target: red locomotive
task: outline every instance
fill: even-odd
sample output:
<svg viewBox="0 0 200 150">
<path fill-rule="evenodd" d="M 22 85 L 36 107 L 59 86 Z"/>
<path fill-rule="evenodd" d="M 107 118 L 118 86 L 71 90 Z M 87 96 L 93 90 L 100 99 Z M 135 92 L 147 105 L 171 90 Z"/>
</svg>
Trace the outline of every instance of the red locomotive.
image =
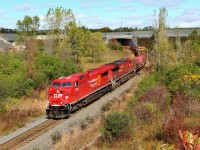
<svg viewBox="0 0 200 150">
<path fill-rule="evenodd" d="M 46 114 L 48 118 L 64 118 L 70 115 L 74 111 L 90 103 L 106 93 L 113 90 L 120 85 L 125 82 L 133 76 L 134 76 L 137 71 L 144 67 L 145 63 L 146 63 L 146 59 L 145 55 L 141 55 L 134 58 L 135 59 L 125 58 L 121 59 L 108 64 L 103 65 L 97 68 L 89 70 L 86 72 L 73 74 L 66 77 L 61 77 L 52 81 L 52 85 L 50 87 L 48 91 L 48 106 L 46 110 Z"/>
</svg>

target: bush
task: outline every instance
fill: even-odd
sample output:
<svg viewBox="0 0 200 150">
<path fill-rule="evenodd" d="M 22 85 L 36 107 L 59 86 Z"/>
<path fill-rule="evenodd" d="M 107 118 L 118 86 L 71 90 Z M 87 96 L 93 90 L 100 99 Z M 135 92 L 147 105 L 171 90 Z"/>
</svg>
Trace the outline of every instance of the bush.
<svg viewBox="0 0 200 150">
<path fill-rule="evenodd" d="M 66 76 L 75 72 L 76 68 L 74 64 L 70 61 L 65 62 L 60 59 L 57 55 L 49 55 L 44 53 L 37 56 L 36 60 L 36 64 L 37 72 L 34 77 L 35 80 L 37 84 L 37 86 L 41 84 L 43 82 L 47 82 L 51 81 L 56 78 L 63 76 Z"/>
<path fill-rule="evenodd" d="M 136 103 L 135 107 L 132 108 L 134 112 L 134 114 L 135 114 L 138 121 L 142 121 L 142 123 L 151 123 L 156 120 L 156 117 L 157 119 L 160 115 L 161 114 L 160 109 L 157 104 L 156 104 L 149 102 L 139 102 L 141 103 Z"/>
<path fill-rule="evenodd" d="M 103 128 L 103 132 L 102 134 L 105 138 L 106 139 L 110 141 L 118 139 L 120 136 L 125 135 L 123 136 L 128 136 L 130 132 L 131 128 L 132 121 L 133 119 L 126 113 L 114 112 L 114 113 L 109 115 L 105 120 L 105 123 Z"/>
<path fill-rule="evenodd" d="M 171 101 L 170 96 L 170 95 L 165 87 L 157 87 L 150 89 L 143 94 L 138 100 L 140 102 L 151 102 L 159 105 L 159 106 L 162 111 L 167 110 L 167 109 L 169 106 Z"/>
<path fill-rule="evenodd" d="M 199 99 L 200 97 L 200 92 L 199 94 L 200 88 L 200 67 L 194 64 L 193 65 L 189 65 L 179 66 L 173 68 L 168 71 L 167 72 L 165 78 L 165 82 L 169 90 L 173 92 L 176 91 L 184 93 L 190 96 L 192 95 L 195 99 Z"/>
<path fill-rule="evenodd" d="M 107 46 L 109 47 L 107 48 L 110 48 L 112 50 L 118 50 L 122 51 L 123 49 L 123 47 L 119 42 L 115 41 L 113 42 L 109 42 Z"/>
<path fill-rule="evenodd" d="M 189 114 L 189 110 L 188 105 L 189 107 L 189 101 L 188 99 L 184 94 L 176 92 L 173 92 L 172 97 L 173 101 L 172 99 L 172 106 L 171 106 L 174 112 L 175 117 L 176 116 L 181 116 L 179 115 L 184 116 L 188 114 Z"/>
<path fill-rule="evenodd" d="M 200 136 L 200 124 L 198 127 L 197 125 L 194 129 L 194 130 L 193 134 L 198 136 L 199 138 Z"/>
<path fill-rule="evenodd" d="M 175 118 L 170 120 L 164 125 L 162 134 L 161 136 L 163 141 L 167 143 L 174 144 L 176 144 L 180 142 L 179 134 L 179 130 L 185 130 L 186 127 L 185 126 L 184 120 L 180 117 Z"/>
<path fill-rule="evenodd" d="M 133 98 L 133 100 L 137 100 L 148 90 L 153 89 L 153 88 L 158 86 L 160 84 L 159 81 L 161 77 L 161 74 L 157 73 L 154 73 L 150 75 L 149 76 L 144 78 L 140 83 L 138 87 L 138 91 L 136 91 L 136 94 Z"/>
</svg>

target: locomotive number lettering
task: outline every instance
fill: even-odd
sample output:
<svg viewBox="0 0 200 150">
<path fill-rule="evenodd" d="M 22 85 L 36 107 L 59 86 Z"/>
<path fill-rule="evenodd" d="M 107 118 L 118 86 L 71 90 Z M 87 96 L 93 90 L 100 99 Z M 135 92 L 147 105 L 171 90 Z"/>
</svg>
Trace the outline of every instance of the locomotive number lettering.
<svg viewBox="0 0 200 150">
<path fill-rule="evenodd" d="M 54 98 L 61 98 L 62 96 L 62 94 L 54 94 Z"/>
<path fill-rule="evenodd" d="M 93 87 L 97 86 L 97 83 L 94 83 L 89 85 L 92 87 Z"/>
</svg>

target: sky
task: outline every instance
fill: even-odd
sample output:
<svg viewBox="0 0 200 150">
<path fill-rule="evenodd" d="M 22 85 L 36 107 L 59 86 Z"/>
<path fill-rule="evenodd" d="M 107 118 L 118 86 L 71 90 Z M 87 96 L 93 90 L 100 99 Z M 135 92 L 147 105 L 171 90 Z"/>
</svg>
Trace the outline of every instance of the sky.
<svg viewBox="0 0 200 150">
<path fill-rule="evenodd" d="M 76 22 L 80 21 L 81 25 L 85 26 L 91 29 L 106 27 L 113 29 L 123 27 L 136 27 L 141 28 L 155 25 L 154 24 L 155 16 L 158 16 L 159 12 L 159 9 L 164 7 L 168 10 L 166 22 L 168 27 L 200 27 L 200 4 L 199 0 L 56 0 L 10 0 L 8 1 L 4 0 L 0 0 L 0 27 L 14 29 L 18 20 L 22 20 L 27 15 L 32 17 L 37 15 L 40 19 L 41 29 L 42 29 L 45 23 L 44 18 L 49 8 L 64 7 L 62 8 L 71 9 L 75 16 Z"/>
</svg>

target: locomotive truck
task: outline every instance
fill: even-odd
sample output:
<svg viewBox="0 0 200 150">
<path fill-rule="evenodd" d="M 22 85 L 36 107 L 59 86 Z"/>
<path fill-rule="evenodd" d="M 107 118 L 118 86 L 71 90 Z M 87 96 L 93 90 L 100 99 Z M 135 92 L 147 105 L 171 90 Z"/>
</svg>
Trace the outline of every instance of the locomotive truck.
<svg viewBox="0 0 200 150">
<path fill-rule="evenodd" d="M 82 107 L 87 105 L 92 102 L 96 100 L 106 93 L 113 90 L 134 76 L 136 72 L 137 72 L 145 66 L 146 60 L 146 55 L 140 55 L 132 59 L 128 58 L 124 58 L 101 66 L 97 68 L 88 70 L 87 72 L 82 72 L 73 74 L 65 77 L 61 77 L 52 81 L 52 85 L 48 88 L 48 105 L 46 111 L 47 118 L 65 118 L 69 116 L 73 112 Z"/>
</svg>

